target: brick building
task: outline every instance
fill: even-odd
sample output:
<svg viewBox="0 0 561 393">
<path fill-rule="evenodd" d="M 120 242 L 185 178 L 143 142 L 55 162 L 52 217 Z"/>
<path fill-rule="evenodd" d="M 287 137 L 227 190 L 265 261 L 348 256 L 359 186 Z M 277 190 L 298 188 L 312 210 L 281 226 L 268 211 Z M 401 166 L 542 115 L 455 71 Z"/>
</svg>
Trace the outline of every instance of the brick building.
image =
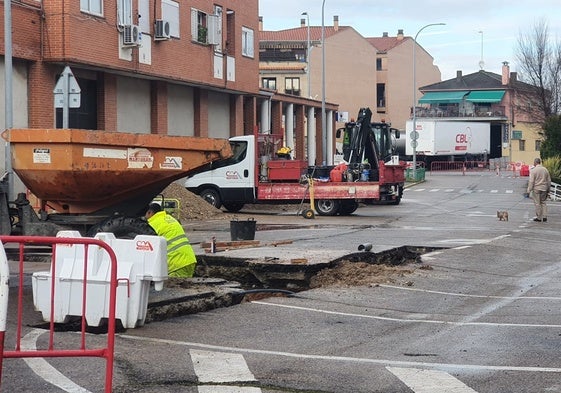
<svg viewBox="0 0 561 393">
<path fill-rule="evenodd" d="M 227 138 L 231 136 L 253 133 L 256 128 L 266 132 L 284 132 L 284 120 L 275 111 L 294 102 L 293 98 L 261 91 L 259 87 L 258 44 L 258 0 L 247 0 L 242 3 L 232 0 L 223 0 L 220 5 L 208 0 L 194 0 L 189 3 L 171 0 L 23 0 L 12 3 L 13 127 L 34 128 L 54 128 L 63 126 L 62 109 L 55 108 L 53 90 L 65 66 L 69 66 L 81 89 L 81 106 L 69 110 L 68 127 L 109 131 Z M 0 21 L 0 54 L 5 55 L 3 17 Z M 0 61 L 0 72 L 4 72 L 4 57 Z M 319 107 L 320 103 L 310 101 L 307 105 Z M 305 148 L 300 146 L 294 149 L 304 153 Z M 5 124 L 3 112 L 0 121 Z M 0 8 L 4 15 L 4 2 Z"/>
<path fill-rule="evenodd" d="M 259 95 L 256 43 L 258 0 L 247 0 L 242 6 L 234 0 L 224 0 L 220 6 L 203 0 L 186 3 L 169 0 L 96 0 L 83 1 L 65 0 L 24 1 L 12 3 L 12 38 L 14 78 L 14 127 L 49 128 L 62 126 L 62 110 L 54 108 L 53 89 L 65 65 L 70 67 L 81 89 L 81 107 L 70 109 L 69 127 L 124 132 L 226 137 L 252 131 L 256 123 L 256 108 Z M 1 51 L 4 55 L 4 29 L 2 25 L 0 32 Z"/>
</svg>

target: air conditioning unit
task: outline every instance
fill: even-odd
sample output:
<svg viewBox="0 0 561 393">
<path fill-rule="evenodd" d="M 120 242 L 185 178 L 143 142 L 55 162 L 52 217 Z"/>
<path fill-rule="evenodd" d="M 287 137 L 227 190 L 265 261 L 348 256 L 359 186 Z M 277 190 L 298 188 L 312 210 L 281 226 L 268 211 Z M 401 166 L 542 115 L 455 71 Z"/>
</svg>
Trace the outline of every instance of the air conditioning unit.
<svg viewBox="0 0 561 393">
<path fill-rule="evenodd" d="M 128 47 L 132 46 L 136 46 L 140 45 L 140 33 L 139 26 L 135 25 L 125 25 L 124 24 L 122 33 L 123 45 Z"/>
<path fill-rule="evenodd" d="M 169 22 L 161 19 L 156 19 L 155 22 L 154 36 L 154 40 L 166 40 L 170 38 L 170 26 Z"/>
</svg>

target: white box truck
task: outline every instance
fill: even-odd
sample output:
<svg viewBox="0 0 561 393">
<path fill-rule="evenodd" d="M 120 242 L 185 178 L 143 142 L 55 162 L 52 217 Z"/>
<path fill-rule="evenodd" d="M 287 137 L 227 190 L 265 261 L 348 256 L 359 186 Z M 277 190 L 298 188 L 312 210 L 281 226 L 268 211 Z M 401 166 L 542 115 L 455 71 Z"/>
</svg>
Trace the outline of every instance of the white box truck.
<svg viewBox="0 0 561 393">
<path fill-rule="evenodd" d="M 482 122 L 434 121 L 436 120 L 416 120 L 416 131 L 413 130 L 413 121 L 407 121 L 406 126 L 406 155 L 409 156 L 413 155 L 413 144 L 416 143 L 416 154 L 428 156 L 448 156 L 483 155 L 490 153 L 490 123 Z"/>
</svg>

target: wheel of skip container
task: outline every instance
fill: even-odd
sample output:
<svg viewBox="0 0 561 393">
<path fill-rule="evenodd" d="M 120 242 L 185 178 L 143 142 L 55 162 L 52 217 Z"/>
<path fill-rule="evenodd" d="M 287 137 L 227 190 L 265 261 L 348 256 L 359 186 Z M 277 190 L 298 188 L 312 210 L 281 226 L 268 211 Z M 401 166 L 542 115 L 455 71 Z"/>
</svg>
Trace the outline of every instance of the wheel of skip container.
<svg viewBox="0 0 561 393">
<path fill-rule="evenodd" d="M 138 235 L 156 235 L 156 233 L 152 227 L 144 220 L 140 218 L 120 216 L 114 216 L 106 219 L 90 228 L 87 233 L 87 237 L 94 237 L 97 233 L 104 232 L 113 233 L 116 238 L 125 239 L 133 239 Z"/>
</svg>

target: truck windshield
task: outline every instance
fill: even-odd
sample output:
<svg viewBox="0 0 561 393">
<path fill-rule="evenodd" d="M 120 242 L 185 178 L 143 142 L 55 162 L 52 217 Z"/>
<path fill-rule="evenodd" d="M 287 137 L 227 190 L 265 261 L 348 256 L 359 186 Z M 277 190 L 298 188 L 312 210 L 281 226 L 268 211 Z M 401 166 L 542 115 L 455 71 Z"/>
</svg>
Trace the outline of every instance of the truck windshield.
<svg viewBox="0 0 561 393">
<path fill-rule="evenodd" d="M 371 123 L 371 129 L 375 136 L 376 143 L 380 158 L 382 158 L 385 162 L 392 154 L 393 148 L 392 141 L 389 128 L 387 124 L 383 123 Z"/>
<path fill-rule="evenodd" d="M 232 165 L 240 162 L 244 160 L 246 156 L 247 152 L 247 141 L 230 141 L 230 144 L 233 154 L 234 155 L 224 160 L 217 161 L 212 164 L 212 168 L 215 169 L 223 167 Z"/>
</svg>

